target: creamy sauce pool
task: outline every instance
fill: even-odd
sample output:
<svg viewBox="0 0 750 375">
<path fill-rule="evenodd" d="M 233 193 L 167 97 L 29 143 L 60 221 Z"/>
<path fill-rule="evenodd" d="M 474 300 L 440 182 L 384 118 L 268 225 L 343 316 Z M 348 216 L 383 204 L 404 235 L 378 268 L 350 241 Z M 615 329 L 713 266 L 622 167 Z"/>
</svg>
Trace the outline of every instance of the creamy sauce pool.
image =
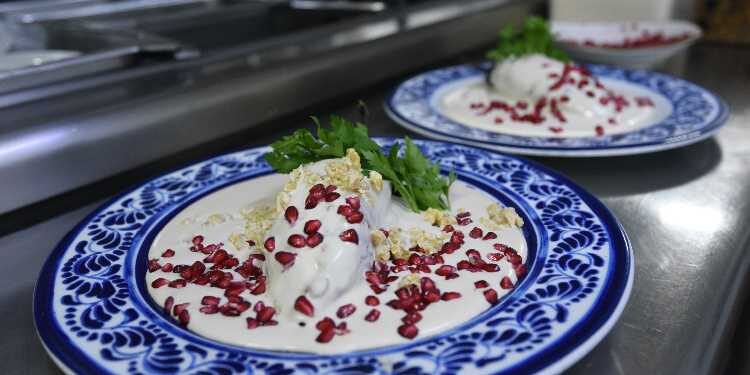
<svg viewBox="0 0 750 375">
<path fill-rule="evenodd" d="M 276 324 L 248 329 L 247 318 L 255 319 L 257 312 L 251 307 L 237 316 L 225 316 L 219 313 L 207 314 L 200 312 L 204 296 L 219 297 L 222 305 L 227 300 L 222 289 L 188 283 L 184 287 L 174 288 L 166 285 L 156 288 L 151 284 L 160 278 L 170 280 L 179 279 L 178 274 L 159 270 L 147 273 L 146 280 L 152 297 L 158 305 L 164 305 L 171 296 L 173 304 L 189 312 L 188 329 L 208 338 L 226 343 L 261 349 L 332 354 L 402 343 L 411 341 L 398 332 L 405 314 L 402 310 L 393 309 L 385 303 L 398 298 L 395 293 L 402 279 L 410 272 L 392 273 L 400 279 L 390 283 L 388 290 L 376 295 L 362 276 L 348 290 L 326 306 L 315 306 L 315 317 L 309 317 L 288 311 L 278 311 L 273 318 Z M 236 249 L 229 240 L 234 233 L 241 232 L 245 223 L 237 208 L 245 206 L 258 206 L 270 202 L 289 178 L 282 175 L 270 175 L 234 185 L 211 194 L 186 208 L 172 219 L 156 237 L 149 251 L 149 259 L 155 259 L 162 267 L 165 263 L 190 265 L 207 257 L 204 253 L 188 251 L 194 236 L 202 234 L 204 244 L 225 243 L 222 248 L 242 262 L 249 257 L 250 249 Z M 466 270 L 455 271 L 460 276 L 449 280 L 434 273 L 440 265 L 433 265 L 429 274 L 417 274 L 432 279 L 441 293 L 458 292 L 461 297 L 432 303 L 421 313 L 416 339 L 431 336 L 466 322 L 491 306 L 487 294 L 497 293 L 499 298 L 512 290 L 501 287 L 501 280 L 507 276 L 514 285 L 517 280 L 515 270 L 506 257 L 496 262 L 500 272 L 470 272 Z M 454 224 L 455 229 L 464 233 L 464 244 L 452 254 L 443 254 L 444 264 L 455 266 L 459 261 L 467 259 L 466 250 L 475 248 L 486 261 L 488 254 L 499 254 L 492 244 L 500 243 L 514 248 L 525 262 L 527 249 L 521 230 L 514 227 L 492 230 L 498 237 L 491 240 L 470 237 L 469 232 L 475 227 L 481 227 L 480 217 L 487 216 L 486 208 L 495 201 L 491 196 L 465 183 L 458 181 L 452 185 L 450 197 L 452 208 L 469 211 L 473 222 L 463 225 Z M 430 227 L 426 221 L 403 206 L 397 198 L 389 202 L 383 225 L 391 227 Z M 315 341 L 320 333 L 315 324 L 324 317 L 331 317 L 336 324 L 346 323 L 347 333 L 335 336 L 330 342 L 322 343 Z M 246 290 L 240 296 L 254 307 L 262 300 L 267 307 L 273 304 L 270 292 L 254 295 Z M 342 319 L 336 316 L 339 308 L 351 303 L 357 308 L 352 314 Z M 375 322 L 364 319 L 375 308 L 380 314 Z M 379 303 L 375 305 L 365 303 L 367 296 L 376 296 Z M 174 256 L 162 257 L 166 249 L 174 249 Z M 231 270 L 235 280 L 239 280 L 242 276 Z M 267 262 L 274 259 L 266 253 Z"/>
<path fill-rule="evenodd" d="M 483 76 L 462 80 L 439 91 L 433 97 L 433 105 L 445 116 L 464 125 L 494 132 L 513 135 L 566 138 L 571 137 L 590 137 L 626 133 L 657 123 L 669 115 L 670 107 L 666 100 L 639 86 L 616 80 L 588 76 L 576 67 L 567 66 L 557 61 L 536 55 L 532 55 L 505 63 L 491 72 L 489 78 L 491 86 Z M 515 112 L 526 119 L 514 118 L 508 108 Z M 541 109 L 534 115 L 534 108 L 539 105 Z"/>
</svg>

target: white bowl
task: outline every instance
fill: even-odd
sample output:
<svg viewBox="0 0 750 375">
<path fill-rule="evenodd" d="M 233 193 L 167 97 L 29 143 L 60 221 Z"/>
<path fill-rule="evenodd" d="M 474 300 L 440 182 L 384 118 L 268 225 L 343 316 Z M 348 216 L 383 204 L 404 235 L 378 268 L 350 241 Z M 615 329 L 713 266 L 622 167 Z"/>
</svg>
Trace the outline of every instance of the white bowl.
<svg viewBox="0 0 750 375">
<path fill-rule="evenodd" d="M 615 65 L 631 68 L 649 68 L 657 65 L 691 44 L 702 35 L 701 29 L 695 24 L 684 21 L 641 21 L 619 22 L 577 22 L 555 21 L 551 25 L 551 29 L 559 47 L 569 54 L 574 60 Z M 641 37 L 645 33 L 652 35 L 659 34 L 666 39 L 675 39 L 656 45 L 635 46 L 623 44 L 627 40 L 633 40 Z"/>
</svg>

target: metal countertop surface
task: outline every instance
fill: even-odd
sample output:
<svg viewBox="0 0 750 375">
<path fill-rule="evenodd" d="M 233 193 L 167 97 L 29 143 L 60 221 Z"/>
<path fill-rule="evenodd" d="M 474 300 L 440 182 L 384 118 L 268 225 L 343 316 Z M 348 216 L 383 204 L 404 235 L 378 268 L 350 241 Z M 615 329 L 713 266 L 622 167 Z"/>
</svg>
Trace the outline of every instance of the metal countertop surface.
<svg viewBox="0 0 750 375">
<path fill-rule="evenodd" d="M 747 91 L 750 80 L 750 49 L 700 43 L 663 70 L 701 85 L 717 93 L 727 101 L 732 113 L 727 125 L 715 137 L 684 148 L 645 155 L 592 159 L 532 158 L 565 174 L 598 197 L 614 212 L 631 238 L 635 254 L 635 280 L 630 300 L 621 318 L 612 331 L 592 352 L 569 370 L 569 374 L 701 374 L 718 372 L 725 360 L 725 354 L 745 295 L 746 277 L 750 256 L 747 252 L 750 222 L 750 104 Z M 285 118 L 233 137 L 205 145 L 33 207 L 2 219 L 0 249 L 5 258 L 0 265 L 0 328 L 5 334 L 0 343 L 0 368 L 4 374 L 29 374 L 60 373 L 46 355 L 34 331 L 31 307 L 34 286 L 41 266 L 47 255 L 62 237 L 109 196 L 134 184 L 180 165 L 195 162 L 215 154 L 267 143 L 309 122 L 300 115 Z M 369 122 L 372 135 L 401 135 L 409 134 L 387 118 L 382 109 L 382 100 L 399 79 L 383 83 L 348 100 L 317 108 L 313 112 L 320 115 L 332 112 L 355 118 L 359 116 L 354 102 L 361 98 L 369 107 Z"/>
</svg>

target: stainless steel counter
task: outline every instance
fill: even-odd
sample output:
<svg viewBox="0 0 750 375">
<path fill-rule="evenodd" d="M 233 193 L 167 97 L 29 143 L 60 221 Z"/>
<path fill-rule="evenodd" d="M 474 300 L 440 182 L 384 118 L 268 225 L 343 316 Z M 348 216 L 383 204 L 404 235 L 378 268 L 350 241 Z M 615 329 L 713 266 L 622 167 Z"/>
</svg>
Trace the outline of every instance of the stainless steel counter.
<svg viewBox="0 0 750 375">
<path fill-rule="evenodd" d="M 537 160 L 564 173 L 602 199 L 621 221 L 632 239 L 635 251 L 636 271 L 633 293 L 621 319 L 602 343 L 570 370 L 570 374 L 702 374 L 720 372 L 747 285 L 750 215 L 750 105 L 746 88 L 750 82 L 750 50 L 723 46 L 699 45 L 692 48 L 681 64 L 678 59 L 665 71 L 687 78 L 716 92 L 729 102 L 733 114 L 726 127 L 715 137 L 685 148 L 646 155 L 600 159 L 567 159 L 541 158 Z M 247 132 L 198 147 L 127 174 L 74 192 L 9 216 L 0 216 L 0 250 L 5 257 L 0 266 L 0 329 L 5 334 L 0 343 L 0 368 L 4 374 L 40 374 L 56 372 L 35 335 L 30 311 L 33 287 L 41 264 L 56 242 L 104 198 L 145 178 L 155 176 L 167 169 L 216 154 L 265 143 L 308 123 L 305 113 L 264 124 Z M 381 109 L 383 96 L 398 80 L 393 80 L 316 109 L 317 115 L 332 112 L 354 117 L 359 115 L 352 103 L 361 98 L 369 105 L 371 130 L 374 135 L 401 135 L 408 134 L 388 119 Z"/>
</svg>

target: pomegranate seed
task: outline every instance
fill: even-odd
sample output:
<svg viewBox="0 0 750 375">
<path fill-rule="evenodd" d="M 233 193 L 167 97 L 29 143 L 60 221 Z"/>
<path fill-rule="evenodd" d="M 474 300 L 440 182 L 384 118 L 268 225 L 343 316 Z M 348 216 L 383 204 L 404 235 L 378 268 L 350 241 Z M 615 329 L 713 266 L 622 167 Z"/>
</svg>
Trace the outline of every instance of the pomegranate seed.
<svg viewBox="0 0 750 375">
<path fill-rule="evenodd" d="M 224 295 L 228 297 L 237 296 L 238 296 L 247 289 L 244 282 L 232 282 L 228 288 L 226 288 Z"/>
<path fill-rule="evenodd" d="M 275 250 L 275 239 L 274 237 L 270 237 L 264 241 L 264 247 L 267 251 L 272 252 Z"/>
<path fill-rule="evenodd" d="M 171 249 L 167 249 L 162 253 L 162 257 L 171 257 L 175 255 L 175 251 Z"/>
<path fill-rule="evenodd" d="M 435 257 L 431 255 L 427 255 L 422 257 L 422 260 L 425 265 L 435 265 L 437 262 Z"/>
<path fill-rule="evenodd" d="M 328 317 L 326 317 L 316 323 L 316 329 L 323 331 L 335 328 L 335 324 L 333 320 Z"/>
<path fill-rule="evenodd" d="M 483 280 L 479 280 L 474 283 L 475 288 L 479 289 L 486 288 L 490 285 L 489 284 L 487 281 Z"/>
<path fill-rule="evenodd" d="M 187 310 L 183 310 L 178 316 L 178 320 L 179 322 L 182 326 L 186 326 L 189 324 L 190 318 L 189 312 Z"/>
<path fill-rule="evenodd" d="M 417 265 L 422 264 L 422 259 L 418 254 L 413 253 L 409 256 L 408 260 L 408 263 L 411 265 Z"/>
<path fill-rule="evenodd" d="M 261 301 L 258 301 L 254 307 L 253 309 L 257 314 L 265 308 L 265 304 Z"/>
<path fill-rule="evenodd" d="M 275 259 L 286 269 L 292 266 L 296 257 L 296 254 L 291 253 L 287 252 L 279 252 L 275 254 Z"/>
<path fill-rule="evenodd" d="M 337 186 L 330 184 L 332 185 L 328 185 L 325 189 L 326 194 L 327 193 L 331 193 L 337 190 Z"/>
<path fill-rule="evenodd" d="M 454 231 L 452 234 L 450 239 L 449 242 L 457 244 L 463 244 L 464 240 L 464 234 L 460 231 Z"/>
<path fill-rule="evenodd" d="M 335 334 L 334 329 L 332 328 L 328 328 L 330 329 L 324 330 L 316 337 L 316 341 L 320 343 L 326 343 L 330 342 L 333 338 Z"/>
<path fill-rule="evenodd" d="M 309 247 L 313 248 L 320 244 L 323 240 L 323 238 L 322 234 L 318 233 L 314 233 L 313 235 L 308 236 L 307 240 L 306 238 L 306 243 Z"/>
<path fill-rule="evenodd" d="M 306 222 L 304 226 L 304 233 L 310 235 L 314 234 L 318 232 L 322 225 L 321 221 L 316 219 L 314 219 Z"/>
<path fill-rule="evenodd" d="M 499 253 L 491 253 L 487 255 L 487 258 L 492 261 L 498 261 L 502 259 L 505 256 Z"/>
<path fill-rule="evenodd" d="M 488 232 L 487 232 L 482 239 L 486 241 L 486 240 L 490 240 L 495 239 L 497 238 L 497 234 L 494 232 L 490 232 L 492 231 Z"/>
<path fill-rule="evenodd" d="M 500 282 L 500 287 L 503 289 L 510 289 L 513 287 L 513 283 L 509 277 L 507 276 L 506 276 L 502 278 Z"/>
<path fill-rule="evenodd" d="M 350 206 L 346 205 L 340 205 L 337 210 L 337 213 L 341 215 L 346 217 L 352 214 L 354 211 Z"/>
<path fill-rule="evenodd" d="M 483 232 L 481 228 L 477 227 L 475 227 L 469 232 L 469 236 L 472 238 L 473 238 L 477 239 L 483 236 Z"/>
<path fill-rule="evenodd" d="M 247 329 L 254 329 L 258 327 L 258 325 L 259 325 L 257 320 L 253 318 L 247 318 L 246 321 L 247 325 Z"/>
<path fill-rule="evenodd" d="M 266 289 L 266 286 L 265 281 L 261 281 L 251 290 L 251 294 L 255 295 L 259 295 L 265 293 Z"/>
<path fill-rule="evenodd" d="M 341 196 L 339 193 L 335 192 L 330 192 L 332 193 L 327 193 L 325 196 L 325 201 L 328 202 L 332 202 L 336 200 Z"/>
<path fill-rule="evenodd" d="M 173 265 L 170 263 L 165 263 L 161 268 L 162 271 L 165 272 L 171 272 L 173 268 Z"/>
<path fill-rule="evenodd" d="M 305 209 L 312 209 L 316 207 L 318 203 L 318 200 L 316 199 L 311 195 L 307 197 L 305 203 Z"/>
<path fill-rule="evenodd" d="M 421 321 L 422 317 L 423 316 L 419 313 L 415 311 L 416 312 L 411 312 L 409 313 L 401 319 L 403 323 L 410 324 L 415 324 L 420 321 Z"/>
<path fill-rule="evenodd" d="M 468 261 L 466 260 L 462 260 L 458 262 L 457 265 L 458 270 L 463 270 L 470 269 L 472 268 L 472 264 Z"/>
<path fill-rule="evenodd" d="M 522 263 L 522 257 L 515 253 L 511 253 L 509 254 L 508 255 L 508 261 L 514 266 L 516 266 Z"/>
<path fill-rule="evenodd" d="M 180 304 L 174 305 L 172 312 L 173 315 L 177 316 L 182 313 L 183 310 L 184 312 L 189 305 L 189 303 L 184 303 Z"/>
<path fill-rule="evenodd" d="M 456 215 L 456 219 L 460 219 L 465 218 L 471 216 L 471 213 L 467 211 L 463 212 L 461 212 Z"/>
<path fill-rule="evenodd" d="M 204 305 L 218 305 L 219 301 L 220 303 L 220 299 L 219 297 L 211 296 L 204 296 L 201 301 L 201 304 Z"/>
<path fill-rule="evenodd" d="M 199 310 L 199 312 L 206 314 L 214 314 L 218 312 L 219 310 L 219 306 L 217 305 L 205 305 L 207 306 L 202 306 Z"/>
<path fill-rule="evenodd" d="M 349 333 L 350 332 L 347 327 L 347 323 L 345 322 L 341 322 L 335 327 L 334 332 L 338 335 L 344 335 Z"/>
<path fill-rule="evenodd" d="M 520 264 L 514 267 L 514 269 L 518 280 L 519 279 L 520 279 L 526 274 L 527 270 L 526 266 L 522 264 Z"/>
<path fill-rule="evenodd" d="M 483 292 L 485 298 L 491 305 L 495 305 L 498 301 L 498 296 L 497 292 L 493 289 L 488 289 Z"/>
<path fill-rule="evenodd" d="M 444 292 L 441 297 L 442 300 L 444 301 L 448 301 L 462 297 L 461 296 L 461 294 L 457 292 Z"/>
<path fill-rule="evenodd" d="M 170 282 L 169 282 L 168 286 L 172 288 L 181 288 L 186 286 L 187 282 L 186 280 L 182 279 L 177 279 Z"/>
<path fill-rule="evenodd" d="M 370 295 L 366 297 L 365 300 L 366 305 L 371 306 L 375 306 L 379 305 L 380 301 L 379 300 L 376 296 Z"/>
<path fill-rule="evenodd" d="M 150 259 L 148 265 L 149 272 L 154 272 L 160 269 L 161 267 L 161 266 L 156 259 Z"/>
<path fill-rule="evenodd" d="M 412 339 L 417 336 L 418 332 L 418 328 L 413 324 L 405 324 L 398 327 L 398 333 L 403 337 L 408 339 Z"/>
<path fill-rule="evenodd" d="M 440 300 L 441 296 L 438 290 L 428 290 L 424 292 L 422 296 L 422 300 L 427 303 L 432 303 L 436 302 Z"/>
<path fill-rule="evenodd" d="M 272 307 L 264 307 L 261 311 L 257 313 L 256 319 L 261 323 L 266 323 L 270 321 L 276 312 L 274 308 Z"/>
<path fill-rule="evenodd" d="M 357 244 L 358 244 L 358 236 L 357 232 L 353 229 L 349 229 L 344 231 L 339 236 L 342 241 L 347 242 L 351 242 Z"/>
<path fill-rule="evenodd" d="M 346 202 L 351 208 L 355 210 L 359 210 L 360 208 L 360 201 L 359 197 L 355 196 L 351 196 L 351 197 L 346 198 Z"/>
<path fill-rule="evenodd" d="M 603 136 L 605 132 L 603 127 L 601 125 L 597 125 L 595 128 L 596 135 L 599 136 Z"/>
<path fill-rule="evenodd" d="M 304 296 L 299 296 L 296 300 L 294 306 L 295 310 L 307 316 L 312 317 L 314 314 L 314 308 L 310 301 Z"/>
<path fill-rule="evenodd" d="M 337 311 L 337 315 L 340 319 L 344 319 L 352 314 L 356 311 L 356 306 L 350 303 L 351 304 L 342 305 Z"/>
<path fill-rule="evenodd" d="M 455 267 L 448 265 L 443 265 L 436 270 L 435 273 L 436 274 L 440 276 L 446 276 L 450 274 L 455 272 Z"/>
<path fill-rule="evenodd" d="M 301 248 L 305 246 L 306 242 L 305 238 L 302 235 L 298 234 L 293 234 L 289 236 L 288 241 L 287 241 L 289 245 L 294 247 L 297 248 Z"/>
<path fill-rule="evenodd" d="M 319 183 L 314 185 L 309 189 L 309 193 L 312 194 L 316 193 L 325 192 L 326 187 L 323 184 Z"/>
<path fill-rule="evenodd" d="M 352 224 L 361 223 L 364 217 L 362 213 L 358 211 L 353 211 L 350 215 L 346 217 L 347 222 Z"/>
<path fill-rule="evenodd" d="M 204 239 L 205 238 L 201 235 L 196 235 L 192 240 L 193 245 L 197 245 L 196 246 L 203 243 Z"/>
<path fill-rule="evenodd" d="M 441 248 L 441 252 L 444 253 L 450 254 L 456 251 L 460 246 L 459 244 L 451 242 L 446 242 Z"/>
<path fill-rule="evenodd" d="M 365 317 L 364 319 L 369 322 L 374 322 L 378 320 L 380 315 L 380 311 L 376 309 L 371 309 Z"/>
<path fill-rule="evenodd" d="M 437 290 L 436 286 L 433 280 L 427 277 L 422 277 L 420 280 L 420 284 L 421 288 L 423 291 L 432 290 Z"/>
<path fill-rule="evenodd" d="M 284 216 L 290 225 L 294 225 L 294 224 L 298 218 L 299 213 L 298 212 L 297 208 L 294 206 L 290 206 L 286 208 Z"/>
<path fill-rule="evenodd" d="M 163 306 L 165 313 L 169 314 L 171 311 L 173 307 L 174 303 L 174 299 L 172 296 L 168 296 L 165 301 Z"/>
<path fill-rule="evenodd" d="M 498 272 L 500 269 L 498 265 L 497 264 L 489 263 L 484 263 L 486 264 L 482 264 L 479 266 L 483 271 L 488 272 Z"/>
<path fill-rule="evenodd" d="M 180 272 L 180 277 L 181 277 L 186 280 L 190 280 L 193 276 L 193 272 L 191 268 L 187 268 Z"/>
<path fill-rule="evenodd" d="M 443 227 L 442 231 L 447 233 L 455 231 L 452 225 L 448 224 Z"/>
</svg>

